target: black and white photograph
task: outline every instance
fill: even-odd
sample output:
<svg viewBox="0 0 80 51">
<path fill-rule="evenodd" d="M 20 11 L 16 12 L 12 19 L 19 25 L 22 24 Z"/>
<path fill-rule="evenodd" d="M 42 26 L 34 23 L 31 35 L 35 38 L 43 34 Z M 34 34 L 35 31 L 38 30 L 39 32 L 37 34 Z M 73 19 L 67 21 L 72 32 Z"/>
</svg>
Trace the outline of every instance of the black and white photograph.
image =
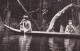
<svg viewBox="0 0 80 51">
<path fill-rule="evenodd" d="M 0 51 L 80 51 L 80 0 L 0 0 Z"/>
</svg>

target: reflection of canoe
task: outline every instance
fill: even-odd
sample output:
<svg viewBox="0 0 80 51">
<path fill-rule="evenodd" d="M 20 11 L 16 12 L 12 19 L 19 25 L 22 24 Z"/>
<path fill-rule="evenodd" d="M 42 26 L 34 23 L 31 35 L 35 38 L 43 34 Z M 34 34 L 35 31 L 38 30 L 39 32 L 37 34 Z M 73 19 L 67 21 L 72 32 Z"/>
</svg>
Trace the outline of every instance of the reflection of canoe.
<svg viewBox="0 0 80 51">
<path fill-rule="evenodd" d="M 15 35 L 13 36 L 4 37 L 3 39 L 3 43 L 14 42 L 15 42 L 16 38 L 18 41 L 18 38 L 21 36 L 19 35 Z"/>
<path fill-rule="evenodd" d="M 12 36 L 4 37 L 3 39 L 2 48 L 3 46 L 2 50 L 3 49 L 2 51 L 19 51 L 19 39 L 18 41 L 19 36 L 14 36 L 16 35 Z"/>
</svg>

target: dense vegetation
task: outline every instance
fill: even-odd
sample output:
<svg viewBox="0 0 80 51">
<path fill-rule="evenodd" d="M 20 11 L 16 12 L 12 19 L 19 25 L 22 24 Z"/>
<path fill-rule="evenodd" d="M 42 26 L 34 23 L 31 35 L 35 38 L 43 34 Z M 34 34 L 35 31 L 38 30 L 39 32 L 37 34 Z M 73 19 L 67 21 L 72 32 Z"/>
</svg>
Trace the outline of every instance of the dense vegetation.
<svg viewBox="0 0 80 51">
<path fill-rule="evenodd" d="M 46 31 L 48 27 L 51 20 L 56 13 L 62 9 L 67 5 L 71 3 L 73 3 L 79 5 L 80 3 L 79 3 L 80 1 L 76 0 L 20 0 L 20 1 L 27 11 L 27 12 L 24 10 L 17 0 L 1 0 L 0 3 L 0 32 L 1 38 L 0 36 L 1 40 L 0 39 L 1 43 L 1 44 L 0 44 L 2 47 L 1 49 L 5 51 L 7 50 L 8 51 L 15 51 L 17 48 L 18 50 L 18 38 L 17 38 L 14 40 L 10 41 L 9 43 L 9 39 L 10 38 L 5 39 L 7 40 L 3 39 L 3 37 L 7 37 L 14 35 L 12 34 L 17 34 L 17 32 L 12 31 L 9 29 L 3 26 L 3 22 L 4 23 L 9 26 L 13 27 L 17 29 L 19 29 L 19 24 L 22 19 L 23 15 L 28 13 L 29 15 L 30 20 L 32 24 L 32 29 L 35 31 Z M 60 25 L 63 25 L 65 28 L 67 24 L 69 19 L 73 19 L 74 21 L 74 25 L 78 26 L 76 25 L 78 25 L 78 20 L 79 22 L 78 18 L 79 16 L 77 10 L 76 12 L 74 8 L 73 12 L 71 8 L 70 10 L 66 11 L 65 15 L 64 13 L 60 18 L 58 18 L 55 24 L 55 26 L 54 31 L 55 31 L 59 32 L 60 30 Z M 48 46 L 48 38 L 44 37 L 33 37 L 32 43 L 31 46 L 32 44 L 31 50 L 34 51 L 47 51 L 47 48 L 49 51 Z M 5 43 L 4 46 L 2 43 L 4 43 Z M 75 49 L 79 49 L 78 47 Z M 16 37 L 15 35 L 14 39 Z M 7 43 L 4 42 L 7 41 L 8 41 L 8 42 L 5 42 Z M 60 41 L 59 41 L 60 43 L 62 42 Z M 15 48 L 13 47 L 16 46 Z M 17 45 L 16 43 L 17 41 Z M 12 50 L 13 48 L 14 50 Z M 79 42 L 78 43 L 79 45 Z M 2 49 L 3 48 L 5 49 Z"/>
</svg>

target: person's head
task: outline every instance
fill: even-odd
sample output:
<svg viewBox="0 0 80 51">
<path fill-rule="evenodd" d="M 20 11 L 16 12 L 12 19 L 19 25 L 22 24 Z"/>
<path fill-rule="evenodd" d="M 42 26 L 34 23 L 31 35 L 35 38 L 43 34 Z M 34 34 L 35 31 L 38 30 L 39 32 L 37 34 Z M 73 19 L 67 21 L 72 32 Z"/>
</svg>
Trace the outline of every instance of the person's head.
<svg viewBox="0 0 80 51">
<path fill-rule="evenodd" d="M 23 18 L 24 19 L 28 19 L 28 15 L 24 15 Z"/>
<path fill-rule="evenodd" d="M 70 19 L 68 24 L 71 25 L 72 25 L 72 19 L 71 21 Z"/>
</svg>

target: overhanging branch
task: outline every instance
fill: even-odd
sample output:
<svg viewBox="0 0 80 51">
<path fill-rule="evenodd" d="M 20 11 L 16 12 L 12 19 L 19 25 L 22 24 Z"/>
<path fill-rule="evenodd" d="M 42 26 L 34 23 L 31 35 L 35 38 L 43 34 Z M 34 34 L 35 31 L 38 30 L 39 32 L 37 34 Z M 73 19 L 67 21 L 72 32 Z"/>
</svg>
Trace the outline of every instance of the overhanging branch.
<svg viewBox="0 0 80 51">
<path fill-rule="evenodd" d="M 56 21 L 61 15 L 65 13 L 65 11 L 72 7 L 74 5 L 72 3 L 68 5 L 61 10 L 53 17 L 51 21 L 48 29 L 47 28 L 47 32 L 48 32 L 53 28 Z"/>
</svg>

